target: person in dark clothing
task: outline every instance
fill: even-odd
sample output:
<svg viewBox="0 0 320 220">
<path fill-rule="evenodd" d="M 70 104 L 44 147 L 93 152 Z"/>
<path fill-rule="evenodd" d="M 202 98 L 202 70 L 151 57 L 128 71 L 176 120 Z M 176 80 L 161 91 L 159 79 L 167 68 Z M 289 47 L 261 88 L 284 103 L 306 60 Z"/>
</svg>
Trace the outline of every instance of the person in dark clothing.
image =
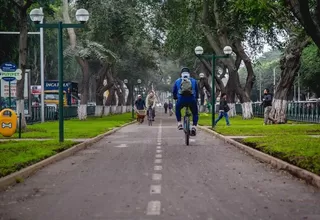
<svg viewBox="0 0 320 220">
<path fill-rule="evenodd" d="M 136 110 L 144 110 L 146 108 L 145 101 L 143 100 L 141 95 L 138 95 L 138 97 L 136 101 L 135 102 L 135 106 Z"/>
<path fill-rule="evenodd" d="M 167 114 L 168 104 L 166 101 L 164 104 L 165 114 Z"/>
<path fill-rule="evenodd" d="M 227 99 L 225 98 L 227 98 L 226 93 L 222 93 L 220 98 L 219 115 L 217 119 L 215 120 L 214 125 L 216 125 L 219 121 L 220 120 L 224 117 L 225 117 L 226 122 L 227 126 L 230 126 L 229 118 L 228 116 L 228 112 L 230 109 L 227 103 Z M 213 113 L 214 115 L 214 112 Z"/>
<path fill-rule="evenodd" d="M 264 125 L 268 124 L 268 120 L 273 121 L 271 122 L 275 123 L 278 122 L 270 117 L 270 113 L 272 108 L 272 104 L 273 98 L 272 94 L 269 93 L 269 89 L 266 88 L 264 91 L 263 101 L 261 105 L 264 107 Z"/>
<path fill-rule="evenodd" d="M 137 120 L 138 122 L 140 118 L 142 122 L 141 123 L 144 121 L 144 115 L 143 117 L 140 115 L 138 113 L 139 110 L 145 110 L 146 108 L 145 101 L 143 100 L 141 95 L 138 95 L 138 97 L 136 101 L 135 102 L 135 110 L 137 113 L 136 118 L 137 116 Z"/>
<path fill-rule="evenodd" d="M 173 105 L 171 101 L 169 101 L 168 107 L 170 116 L 173 114 Z"/>
</svg>

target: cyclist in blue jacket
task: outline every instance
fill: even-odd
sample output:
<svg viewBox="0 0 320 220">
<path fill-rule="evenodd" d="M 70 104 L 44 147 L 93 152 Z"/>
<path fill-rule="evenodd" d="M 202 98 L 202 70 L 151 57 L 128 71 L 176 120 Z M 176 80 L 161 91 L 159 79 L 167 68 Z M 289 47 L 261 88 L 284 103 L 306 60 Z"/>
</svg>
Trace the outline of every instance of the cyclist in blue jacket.
<svg viewBox="0 0 320 220">
<path fill-rule="evenodd" d="M 177 79 L 175 82 L 173 89 L 173 97 L 176 101 L 177 99 L 176 106 L 176 117 L 178 124 L 178 129 L 182 131 L 183 127 L 181 121 L 181 109 L 184 107 L 189 107 L 192 113 L 193 117 L 193 125 L 191 129 L 191 135 L 196 135 L 196 129 L 198 121 L 198 108 L 197 104 L 198 96 L 198 87 L 197 82 L 194 78 L 190 77 L 190 70 L 186 67 L 181 69 L 181 78 Z"/>
</svg>

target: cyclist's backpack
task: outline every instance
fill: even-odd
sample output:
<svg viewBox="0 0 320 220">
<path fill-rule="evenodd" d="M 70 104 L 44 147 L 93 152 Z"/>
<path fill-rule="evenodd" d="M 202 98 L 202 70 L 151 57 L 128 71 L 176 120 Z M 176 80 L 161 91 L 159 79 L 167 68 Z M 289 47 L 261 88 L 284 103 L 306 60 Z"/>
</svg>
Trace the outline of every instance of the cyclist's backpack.
<svg viewBox="0 0 320 220">
<path fill-rule="evenodd" d="M 192 84 L 191 80 L 188 78 L 182 78 L 182 80 L 180 86 L 180 94 L 183 96 L 191 96 L 193 95 Z"/>
</svg>

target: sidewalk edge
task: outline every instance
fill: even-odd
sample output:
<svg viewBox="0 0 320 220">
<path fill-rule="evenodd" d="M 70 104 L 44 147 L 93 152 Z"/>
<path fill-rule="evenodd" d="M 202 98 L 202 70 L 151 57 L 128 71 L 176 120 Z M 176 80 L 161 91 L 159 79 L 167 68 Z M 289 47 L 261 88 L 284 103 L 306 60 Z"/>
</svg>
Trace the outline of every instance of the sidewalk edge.
<svg viewBox="0 0 320 220">
<path fill-rule="evenodd" d="M 280 170 L 284 170 L 288 172 L 294 176 L 299 178 L 303 180 L 309 184 L 314 186 L 320 188 L 320 176 L 317 175 L 311 172 L 288 163 L 280 159 L 279 159 L 267 154 L 245 145 L 238 142 L 230 138 L 224 136 L 212 130 L 202 126 L 198 126 L 201 130 L 205 131 L 222 140 L 226 143 L 228 143 L 244 151 L 260 161 L 271 164 L 274 167 Z"/>
<path fill-rule="evenodd" d="M 7 176 L 0 178 L 0 192 L 7 189 L 7 187 L 16 185 L 18 179 L 25 179 L 30 176 L 37 172 L 39 170 L 53 163 L 57 162 L 74 154 L 79 151 L 91 146 L 101 140 L 105 137 L 110 135 L 114 133 L 124 127 L 132 124 L 136 123 L 135 119 L 134 121 L 124 124 L 119 127 L 114 128 L 111 130 L 103 134 L 101 134 L 97 136 L 74 146 L 66 150 L 52 156 L 36 163 L 23 169 L 13 173 Z"/>
</svg>

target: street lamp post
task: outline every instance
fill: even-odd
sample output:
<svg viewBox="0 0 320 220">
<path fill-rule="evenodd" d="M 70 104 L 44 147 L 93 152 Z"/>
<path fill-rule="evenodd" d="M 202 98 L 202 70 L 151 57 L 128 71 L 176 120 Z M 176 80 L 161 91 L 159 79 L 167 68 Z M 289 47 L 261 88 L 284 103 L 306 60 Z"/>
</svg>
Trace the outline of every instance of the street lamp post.
<svg viewBox="0 0 320 220">
<path fill-rule="evenodd" d="M 58 29 L 58 69 L 59 91 L 59 140 L 60 142 L 64 142 L 64 127 L 63 108 L 64 104 L 63 99 L 63 37 L 62 39 L 63 33 L 63 28 L 82 28 L 84 27 L 84 23 L 88 21 L 89 17 L 89 15 L 88 11 L 84 9 L 80 9 L 76 11 L 76 19 L 81 23 L 79 24 L 65 24 L 61 22 L 55 23 L 56 24 L 50 23 L 40 23 L 44 17 L 42 10 L 35 8 L 37 9 L 33 9 L 30 13 L 30 17 L 33 22 L 34 22 L 36 27 L 39 28 L 47 28 Z"/>
<path fill-rule="evenodd" d="M 215 71 L 216 59 L 223 58 L 229 58 L 232 52 L 232 48 L 229 46 L 225 46 L 223 50 L 223 51 L 225 55 L 217 55 L 213 54 L 209 55 L 203 55 L 204 50 L 203 49 L 201 46 L 197 46 L 195 49 L 195 53 L 198 58 L 200 59 L 201 57 L 210 58 L 212 59 L 212 95 L 211 93 L 212 99 L 212 128 L 214 128 L 215 114 Z"/>
</svg>

